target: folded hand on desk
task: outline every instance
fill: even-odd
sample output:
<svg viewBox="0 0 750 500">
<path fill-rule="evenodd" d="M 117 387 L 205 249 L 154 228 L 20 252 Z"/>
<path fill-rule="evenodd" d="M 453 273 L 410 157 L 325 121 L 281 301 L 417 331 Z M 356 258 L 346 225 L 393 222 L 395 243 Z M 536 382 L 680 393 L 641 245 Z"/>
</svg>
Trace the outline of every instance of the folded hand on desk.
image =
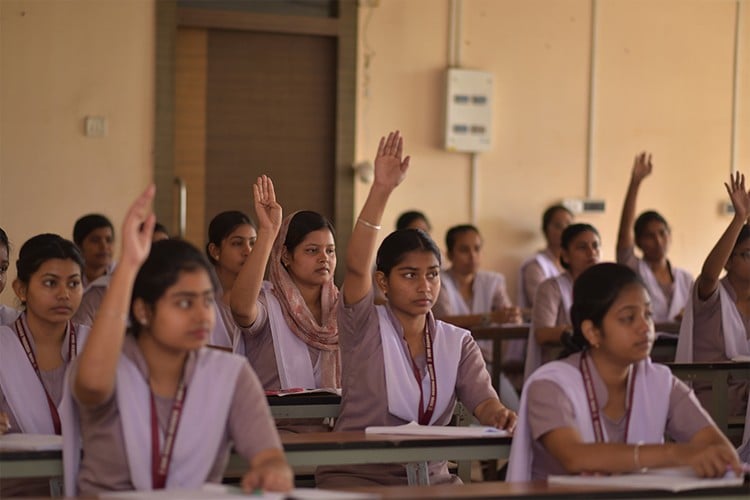
<svg viewBox="0 0 750 500">
<path fill-rule="evenodd" d="M 242 487 L 244 491 L 251 492 L 260 489 L 270 491 L 290 491 L 293 487 L 293 474 L 291 469 L 287 463 L 282 450 L 277 449 L 266 449 L 256 454 L 250 462 L 251 469 L 242 478 Z"/>
<path fill-rule="evenodd" d="M 493 398 L 489 398 L 479 404 L 475 409 L 474 414 L 479 421 L 481 425 L 495 427 L 499 429 L 504 429 L 512 433 L 515 428 L 517 419 L 517 414 L 507 408 L 497 399 Z"/>
<path fill-rule="evenodd" d="M 10 422 L 9 417 L 7 414 L 0 412 L 0 435 L 2 435 L 6 433 L 10 428 Z"/>
</svg>

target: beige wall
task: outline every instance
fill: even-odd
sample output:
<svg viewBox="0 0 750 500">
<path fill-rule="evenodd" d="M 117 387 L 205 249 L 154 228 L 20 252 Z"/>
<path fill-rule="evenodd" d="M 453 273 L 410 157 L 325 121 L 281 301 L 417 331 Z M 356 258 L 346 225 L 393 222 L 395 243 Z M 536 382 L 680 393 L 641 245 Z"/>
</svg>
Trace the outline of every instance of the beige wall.
<svg viewBox="0 0 750 500">
<path fill-rule="evenodd" d="M 13 245 L 12 263 L 20 246 L 29 237 L 40 232 L 55 232 L 71 239 L 74 220 L 84 213 L 95 211 L 108 215 L 118 229 L 129 202 L 149 181 L 152 175 L 154 59 L 154 0 L 0 0 L 0 224 L 8 233 Z M 109 130 L 105 138 L 88 138 L 83 135 L 83 122 L 86 115 L 106 115 Z M 0 298 L 2 303 L 13 304 L 13 295 L 9 285 Z"/>
<path fill-rule="evenodd" d="M 730 171 L 731 103 L 735 1 L 725 0 L 598 0 L 593 153 L 593 197 L 607 200 L 605 214 L 581 214 L 577 219 L 595 224 L 602 234 L 605 260 L 613 258 L 620 209 L 634 155 L 643 149 L 654 153 L 655 172 L 642 187 L 638 209 L 660 209 L 673 226 L 672 262 L 697 274 L 705 256 L 730 220 L 717 209 L 727 197 L 723 185 Z M 460 67 L 491 72 L 494 76 L 493 149 L 479 156 L 478 224 L 486 240 L 484 266 L 506 273 L 513 297 L 519 261 L 544 244 L 538 227 L 544 207 L 565 197 L 583 197 L 586 193 L 586 154 L 591 5 L 590 0 L 462 0 Z M 371 159 L 381 133 L 400 127 L 413 160 L 409 176 L 392 199 L 383 222 L 389 229 L 402 210 L 422 208 L 432 220 L 435 237 L 442 246 L 446 228 L 470 220 L 468 155 L 442 151 L 444 71 L 448 64 L 449 0 L 381 0 L 375 9 L 362 8 L 360 20 L 361 43 L 357 159 Z M 744 1 L 737 168 L 750 173 L 750 2 Z M 357 208 L 364 200 L 368 186 L 357 181 Z M 364 54 L 372 51 L 367 69 Z"/>
</svg>

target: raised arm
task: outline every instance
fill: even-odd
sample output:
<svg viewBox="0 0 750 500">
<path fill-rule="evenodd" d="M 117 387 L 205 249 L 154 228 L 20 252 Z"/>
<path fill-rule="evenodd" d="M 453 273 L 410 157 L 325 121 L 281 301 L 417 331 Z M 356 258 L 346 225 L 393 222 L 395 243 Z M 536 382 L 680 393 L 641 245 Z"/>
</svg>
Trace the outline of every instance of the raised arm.
<svg viewBox="0 0 750 500">
<path fill-rule="evenodd" d="M 82 405 L 92 406 L 105 402 L 111 395 L 114 389 L 117 363 L 119 358 L 126 330 L 133 284 L 139 269 L 149 254 L 155 218 L 150 206 L 155 194 L 155 188 L 152 184 L 137 198 L 128 211 L 125 217 L 121 234 L 122 247 L 121 258 L 114 272 L 109 286 L 94 319 L 88 339 L 79 357 L 73 388 L 75 396 Z"/>
<path fill-rule="evenodd" d="M 403 158 L 403 140 L 398 131 L 389 133 L 387 138 L 381 137 L 374 165 L 374 181 L 364 205 L 355 224 L 349 243 L 346 256 L 346 269 L 343 287 L 344 302 L 349 305 L 358 302 L 368 294 L 372 286 L 371 263 L 383 213 L 391 192 L 404 180 L 409 164 L 410 157 Z"/>
<path fill-rule="evenodd" d="M 631 178 L 623 205 L 618 234 L 617 247 L 617 251 L 629 249 L 634 247 L 634 238 L 633 229 L 638 191 L 641 183 L 647 176 L 651 174 L 653 168 L 651 160 L 651 154 L 644 152 L 636 156 L 634 162 L 632 170 Z"/>
<path fill-rule="evenodd" d="M 750 195 L 745 188 L 745 175 L 737 172 L 732 177 L 730 174 L 730 183 L 725 185 L 734 209 L 734 215 L 727 228 L 709 254 L 704 263 L 698 281 L 698 296 L 703 300 L 707 299 L 718 287 L 719 277 L 730 256 L 738 236 L 750 213 Z"/>
<path fill-rule="evenodd" d="M 259 177 L 253 188 L 255 210 L 258 223 L 257 239 L 252 251 L 244 263 L 232 288 L 230 296 L 230 305 L 233 317 L 240 326 L 251 326 L 257 317 L 258 311 L 257 302 L 263 280 L 265 270 L 275 239 L 278 234 L 283 218 L 282 208 L 276 199 L 274 187 L 271 179 L 264 175 Z"/>
</svg>

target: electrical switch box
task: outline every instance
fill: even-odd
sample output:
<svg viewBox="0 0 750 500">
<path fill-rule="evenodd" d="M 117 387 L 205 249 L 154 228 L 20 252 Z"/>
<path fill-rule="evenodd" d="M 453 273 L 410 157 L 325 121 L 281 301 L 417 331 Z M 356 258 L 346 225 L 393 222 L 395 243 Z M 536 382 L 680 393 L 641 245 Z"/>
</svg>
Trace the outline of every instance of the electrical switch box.
<svg viewBox="0 0 750 500">
<path fill-rule="evenodd" d="M 489 150 L 491 146 L 491 134 L 493 74 L 487 72 L 452 68 L 447 71 L 447 83 L 445 133 L 445 147 L 448 151 L 465 152 L 481 152 Z"/>
</svg>

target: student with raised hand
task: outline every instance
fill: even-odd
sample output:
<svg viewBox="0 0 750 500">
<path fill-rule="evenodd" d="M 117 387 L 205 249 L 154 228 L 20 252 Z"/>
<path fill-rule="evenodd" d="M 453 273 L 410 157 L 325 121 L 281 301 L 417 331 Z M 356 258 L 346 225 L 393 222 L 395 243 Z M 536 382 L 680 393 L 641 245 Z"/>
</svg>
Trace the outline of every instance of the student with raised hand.
<svg viewBox="0 0 750 500">
<path fill-rule="evenodd" d="M 572 310 L 573 332 L 566 342 L 572 353 L 564 359 L 544 364 L 525 382 L 518 425 L 512 444 L 508 474 L 508 481 L 544 480 L 550 474 L 606 474 L 636 472 L 651 468 L 689 466 L 700 477 L 723 477 L 728 470 L 741 471 L 737 454 L 699 403 L 692 391 L 664 366 L 652 363 L 649 356 L 655 335 L 647 289 L 635 272 L 622 264 L 602 263 L 588 269 L 575 281 Z M 665 433 L 676 442 L 665 445 Z"/>
<path fill-rule="evenodd" d="M 75 462 L 81 456 L 74 445 L 76 426 L 65 427 L 66 494 L 75 495 L 75 470 L 80 495 L 116 490 L 147 490 L 167 488 L 198 488 L 206 482 L 221 482 L 230 446 L 249 461 L 250 469 L 241 480 L 244 489 L 290 490 L 293 476 L 287 464 L 260 383 L 243 357 L 204 347 L 215 320 L 214 297 L 218 286 L 213 282 L 211 266 L 203 254 L 189 243 L 172 239 L 151 244 L 154 217 L 149 208 L 155 191 L 152 185 L 132 204 L 123 222 L 121 259 L 94 322 L 88 343 L 68 374 L 73 400 L 69 409 L 79 414 L 83 452 L 79 470 Z M 126 333 L 128 315 L 133 327 Z"/>
<path fill-rule="evenodd" d="M 7 282 L 7 272 L 9 267 L 10 245 L 8 237 L 5 231 L 0 227 L 0 293 L 4 290 Z M 0 305 L 0 326 L 13 324 L 18 317 L 20 313 L 17 309 L 4 305 Z M 2 427 L 0 423 L 0 431 Z"/>
<path fill-rule="evenodd" d="M 336 321 L 336 309 L 339 293 L 333 281 L 336 259 L 333 225 L 324 217 L 313 211 L 295 212 L 282 220 L 282 208 L 277 202 L 271 180 L 264 175 L 255 186 L 255 205 L 259 226 L 255 248 L 243 266 L 232 292 L 231 303 L 233 316 L 242 329 L 246 355 L 267 391 L 295 388 L 340 388 L 339 336 Z M 263 272 L 268 261 L 269 267 L 269 281 L 263 282 Z"/>
<path fill-rule="evenodd" d="M 220 284 L 218 299 L 215 303 L 217 320 L 209 341 L 210 345 L 217 346 L 237 352 L 244 352 L 244 348 L 241 330 L 233 318 L 230 305 L 232 290 L 243 265 L 253 250 L 257 237 L 257 230 L 252 220 L 245 214 L 239 211 L 226 211 L 218 214 L 211 220 L 208 230 L 208 243 L 206 247 L 206 254 L 213 265 Z"/>
<path fill-rule="evenodd" d="M 675 358 L 676 362 L 701 362 L 726 361 L 739 356 L 750 356 L 750 228 L 747 223 L 750 212 L 750 195 L 746 188 L 744 175 L 737 172 L 725 185 L 734 209 L 734 215 L 728 226 L 708 255 L 693 288 L 682 320 Z M 729 376 L 729 415 L 744 415 L 748 402 L 749 378 L 739 379 Z M 699 397 L 706 405 L 710 403 L 711 391 L 696 383 L 694 387 Z M 720 279 L 722 269 L 726 269 L 726 275 Z"/>
<path fill-rule="evenodd" d="M 663 216 L 655 211 L 645 211 L 635 219 L 635 213 L 638 191 L 643 180 L 651 174 L 653 167 L 650 154 L 644 152 L 635 157 L 630 181 L 623 206 L 617 242 L 617 262 L 626 265 L 637 272 L 646 285 L 652 300 L 654 319 L 656 323 L 679 321 L 693 283 L 693 275 L 682 269 L 673 267 L 666 255 L 671 241 L 671 230 Z M 633 251 L 636 245 L 642 253 L 642 258 L 638 258 Z"/>
<path fill-rule="evenodd" d="M 558 349 L 548 347 L 560 344 L 561 334 L 570 329 L 571 321 L 569 313 L 572 301 L 573 283 L 582 272 L 599 262 L 601 242 L 598 231 L 591 224 L 578 223 L 567 226 L 563 231 L 561 239 L 561 263 L 566 271 L 555 277 L 550 278 L 541 283 L 537 290 L 532 311 L 532 321 L 527 346 L 524 375 L 525 379 L 542 364 L 552 360 Z"/>
<path fill-rule="evenodd" d="M 83 281 L 83 289 L 84 295 L 80 306 L 74 318 L 75 323 L 90 326 L 108 285 L 115 266 L 113 258 L 114 230 L 112 223 L 108 218 L 100 214 L 87 214 L 76 221 L 73 231 L 73 240 L 80 250 L 84 260 Z"/>
<path fill-rule="evenodd" d="M 470 409 L 482 424 L 513 430 L 516 416 L 501 404 L 493 388 L 479 349 L 468 331 L 434 319 L 431 308 L 440 291 L 440 253 L 434 242 L 422 231 L 411 229 L 394 232 L 383 241 L 377 255 L 377 281 L 388 300 L 387 306 L 374 305 L 371 272 L 371 262 L 385 206 L 392 192 L 403 180 L 409 165 L 409 157 L 403 158 L 403 140 L 397 131 L 380 140 L 376 158 L 374 182 L 355 225 L 347 250 L 345 275 L 338 315 L 343 367 L 343 394 L 341 410 L 335 427 L 337 431 L 362 430 L 369 426 L 398 425 L 413 421 L 426 425 L 448 425 L 457 399 Z M 379 484 L 390 485 L 407 483 L 406 468 L 398 463 L 360 466 L 318 467 L 316 482 L 319 487 Z M 431 483 L 458 482 L 457 478 L 449 474 L 445 462 L 429 464 Z"/>
<path fill-rule="evenodd" d="M 22 306 L 23 312 L 9 325 L 0 327 L 0 433 L 61 434 L 61 402 L 66 368 L 80 351 L 86 339 L 88 328 L 70 321 L 81 302 L 83 260 L 79 251 L 73 243 L 55 234 L 42 234 L 31 238 L 21 246 L 17 262 L 17 276 L 13 283 L 13 289 Z M 25 480 L 3 480 L 0 496 L 29 495 L 50 495 L 49 480 Z"/>
</svg>

